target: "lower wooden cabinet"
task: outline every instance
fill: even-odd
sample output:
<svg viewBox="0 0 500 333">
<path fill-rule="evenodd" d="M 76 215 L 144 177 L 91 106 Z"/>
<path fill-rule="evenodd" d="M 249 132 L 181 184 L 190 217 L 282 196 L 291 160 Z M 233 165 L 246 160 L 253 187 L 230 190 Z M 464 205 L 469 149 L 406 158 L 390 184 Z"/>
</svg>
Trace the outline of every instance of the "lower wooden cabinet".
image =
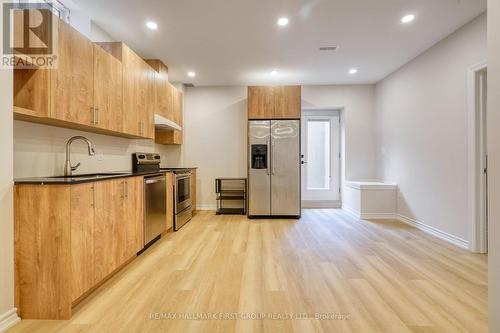
<svg viewBox="0 0 500 333">
<path fill-rule="evenodd" d="M 191 172 L 190 189 L 192 204 L 192 209 L 194 215 L 196 212 L 196 206 L 197 202 L 196 197 L 196 169 L 192 169 Z"/>
<path fill-rule="evenodd" d="M 70 319 L 72 305 L 78 302 L 89 292 L 136 255 L 143 248 L 143 177 L 131 177 L 74 185 L 32 185 L 24 184 L 15 186 L 15 260 L 16 304 L 23 319 Z"/>
<path fill-rule="evenodd" d="M 95 218 L 94 209 L 95 201 L 94 197 L 95 183 L 75 185 L 70 187 L 70 199 L 71 253 L 71 274 L 72 278 L 71 293 L 71 300 L 77 299 L 87 291 L 91 289 L 95 282 L 94 263 L 94 252 Z"/>
<path fill-rule="evenodd" d="M 166 196 L 167 204 L 166 202 L 167 212 L 166 231 L 173 230 L 173 226 L 175 210 L 175 174 L 172 172 L 168 172 L 166 175 L 166 188 L 167 186 L 166 192 L 167 190 Z"/>
</svg>

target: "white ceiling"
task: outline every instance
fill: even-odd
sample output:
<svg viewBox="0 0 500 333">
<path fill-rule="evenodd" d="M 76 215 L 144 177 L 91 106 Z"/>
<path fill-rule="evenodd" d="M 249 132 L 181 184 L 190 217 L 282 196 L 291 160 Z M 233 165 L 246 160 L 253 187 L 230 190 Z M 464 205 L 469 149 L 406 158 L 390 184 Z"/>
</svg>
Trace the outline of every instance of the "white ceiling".
<svg viewBox="0 0 500 333">
<path fill-rule="evenodd" d="M 103 29 L 116 39 L 125 41 L 143 57 L 162 59 L 169 67 L 169 76 L 172 81 L 191 82 L 198 86 L 211 85 L 286 84 L 356 84 L 377 82 L 449 34 L 486 10 L 486 0 L 152 0 L 148 1 L 128 0 L 72 0 Z M 416 14 L 416 20 L 407 26 L 400 23 L 401 17 L 409 13 Z M 148 19 L 159 23 L 158 31 L 149 31 L 144 25 Z M 280 16 L 287 16 L 291 20 L 287 27 L 280 27 L 275 23 Z M 317 49 L 322 46 L 339 46 L 338 52 L 321 52 Z M 192 79 L 187 76 L 187 70 L 196 70 L 197 76 Z M 353 67 L 360 69 L 357 75 L 349 75 L 348 70 Z M 275 76 L 269 75 L 272 69 L 279 69 L 279 74 Z"/>
</svg>

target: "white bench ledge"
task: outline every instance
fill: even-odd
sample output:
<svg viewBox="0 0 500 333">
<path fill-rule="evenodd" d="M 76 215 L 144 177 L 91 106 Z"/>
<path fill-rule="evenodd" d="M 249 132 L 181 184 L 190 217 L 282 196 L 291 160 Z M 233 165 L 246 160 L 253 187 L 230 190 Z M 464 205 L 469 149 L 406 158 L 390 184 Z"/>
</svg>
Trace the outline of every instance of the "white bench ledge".
<svg viewBox="0 0 500 333">
<path fill-rule="evenodd" d="M 388 182 L 374 181 L 349 181 L 345 182 L 345 184 L 348 188 L 349 187 L 360 190 L 397 190 L 399 186 L 395 183 Z"/>
</svg>

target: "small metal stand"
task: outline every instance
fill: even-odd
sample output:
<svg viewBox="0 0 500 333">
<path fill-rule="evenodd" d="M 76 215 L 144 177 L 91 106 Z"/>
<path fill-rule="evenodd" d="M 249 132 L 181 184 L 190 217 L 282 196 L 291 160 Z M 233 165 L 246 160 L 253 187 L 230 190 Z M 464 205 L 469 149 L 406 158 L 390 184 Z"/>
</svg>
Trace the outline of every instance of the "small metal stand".
<svg viewBox="0 0 500 333">
<path fill-rule="evenodd" d="M 233 214 L 246 215 L 247 199 L 247 178 L 217 178 L 215 181 L 215 187 L 217 206 L 216 215 L 226 214 Z"/>
</svg>

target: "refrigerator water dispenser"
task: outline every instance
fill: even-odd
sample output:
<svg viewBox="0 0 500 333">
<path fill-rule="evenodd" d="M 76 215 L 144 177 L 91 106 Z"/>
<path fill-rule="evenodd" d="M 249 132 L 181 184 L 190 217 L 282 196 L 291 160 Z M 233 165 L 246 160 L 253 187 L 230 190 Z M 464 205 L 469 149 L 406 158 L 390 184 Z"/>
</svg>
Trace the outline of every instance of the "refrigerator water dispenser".
<svg viewBox="0 0 500 333">
<path fill-rule="evenodd" d="M 267 162 L 268 164 L 267 153 L 268 147 L 264 144 L 255 144 L 251 145 L 251 165 L 252 169 L 267 169 Z"/>
</svg>

